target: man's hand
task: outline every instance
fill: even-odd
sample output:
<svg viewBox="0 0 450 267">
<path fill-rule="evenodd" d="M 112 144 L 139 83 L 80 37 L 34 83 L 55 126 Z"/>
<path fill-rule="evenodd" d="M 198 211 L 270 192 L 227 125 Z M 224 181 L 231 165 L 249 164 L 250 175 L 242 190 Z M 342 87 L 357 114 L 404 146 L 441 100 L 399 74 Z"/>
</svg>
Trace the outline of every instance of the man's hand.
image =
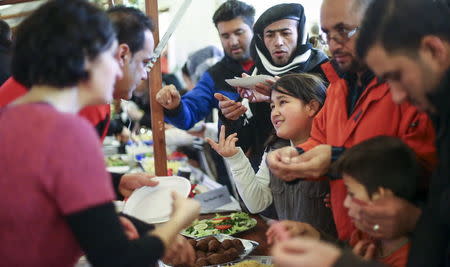
<svg viewBox="0 0 450 267">
<path fill-rule="evenodd" d="M 193 266 L 195 262 L 195 252 L 193 248 L 187 240 L 182 235 L 177 235 L 173 243 L 167 248 L 164 256 L 162 260 L 165 264 L 173 266 L 178 265 L 184 264 L 188 265 Z"/>
<path fill-rule="evenodd" d="M 421 214 L 421 210 L 419 208 L 405 200 L 391 195 L 393 196 L 384 197 L 373 201 L 367 205 L 362 207 L 359 213 L 359 218 L 356 218 L 358 222 L 361 226 L 361 230 L 378 239 L 391 239 L 406 235 L 408 233 L 413 231 Z M 373 227 L 379 225 L 375 228 Z"/>
<path fill-rule="evenodd" d="M 156 97 L 156 101 L 160 104 L 165 108 L 169 110 L 175 109 L 176 108 L 180 105 L 180 101 L 181 97 L 179 93 L 174 85 L 166 85 L 157 92 Z"/>
<path fill-rule="evenodd" d="M 247 111 L 246 107 L 242 105 L 242 103 L 231 100 L 227 97 L 222 94 L 218 93 L 215 93 L 214 96 L 219 102 L 219 109 L 220 107 L 222 113 L 225 117 L 226 118 L 230 120 L 236 120 Z"/>
<path fill-rule="evenodd" d="M 213 139 L 207 138 L 206 139 L 206 140 L 215 151 L 223 157 L 230 157 L 238 153 L 238 149 L 235 145 L 238 140 L 237 135 L 236 133 L 231 134 L 227 137 L 225 139 L 225 127 L 223 124 L 221 127 L 219 138 L 219 142 L 217 143 L 212 140 Z"/>
<path fill-rule="evenodd" d="M 331 146 L 327 145 L 319 145 L 299 156 L 298 153 L 293 147 L 286 147 L 270 152 L 267 157 L 267 163 L 271 171 L 278 177 L 286 181 L 291 181 L 297 178 L 310 178 L 314 179 L 323 176 L 329 169 L 331 162 Z"/>
<path fill-rule="evenodd" d="M 119 191 L 124 198 L 129 197 L 134 190 L 143 186 L 149 186 L 153 187 L 159 184 L 157 183 L 159 182 L 151 180 L 154 176 L 149 175 L 145 173 L 130 173 L 122 176 L 120 180 L 119 187 Z"/>
<path fill-rule="evenodd" d="M 121 216 L 119 216 L 119 220 L 121 224 L 124 229 L 125 234 L 129 240 L 131 240 L 139 238 L 139 234 L 136 228 L 133 224 L 128 218 Z"/>
<path fill-rule="evenodd" d="M 254 90 L 259 93 L 263 95 L 270 96 L 271 94 L 271 88 L 276 81 L 281 77 L 277 76 L 274 76 L 274 79 L 266 79 L 265 82 L 256 84 Z"/>
<path fill-rule="evenodd" d="M 246 98 L 251 102 L 255 103 L 256 102 L 270 102 L 271 90 L 271 86 L 275 83 L 275 79 L 279 78 L 277 75 L 274 79 L 268 79 L 267 78 L 265 82 L 261 82 L 256 84 L 254 88 L 236 87 L 237 91 L 242 98 Z M 243 72 L 242 77 L 250 77 L 248 74 L 244 73 Z"/>
<path fill-rule="evenodd" d="M 260 93 L 252 89 L 250 89 L 242 87 L 236 87 L 237 91 L 242 98 L 246 98 L 250 101 L 249 102 L 255 103 L 260 102 L 270 102 L 270 96 L 267 96 Z"/>
<path fill-rule="evenodd" d="M 266 233 L 268 245 L 278 242 L 287 240 L 293 237 L 306 237 L 319 240 L 320 238 L 320 234 L 314 227 L 309 224 L 296 221 L 287 220 L 283 220 L 275 223 L 271 225 Z"/>
<path fill-rule="evenodd" d="M 177 226 L 182 229 L 189 226 L 194 220 L 198 218 L 200 211 L 200 202 L 191 198 L 187 198 L 173 191 L 171 194 L 173 200 L 172 204 L 172 208 L 171 221 L 176 222 Z"/>
<path fill-rule="evenodd" d="M 354 254 L 361 257 L 365 260 L 370 260 L 374 259 L 376 246 L 375 245 L 372 240 L 361 240 L 356 243 L 352 250 Z"/>
<path fill-rule="evenodd" d="M 306 267 L 332 267 L 342 253 L 338 248 L 326 243 L 311 239 L 303 238 L 295 238 L 278 243 L 272 249 L 271 253 L 276 266 L 285 267 L 295 267 L 299 266 Z"/>
</svg>

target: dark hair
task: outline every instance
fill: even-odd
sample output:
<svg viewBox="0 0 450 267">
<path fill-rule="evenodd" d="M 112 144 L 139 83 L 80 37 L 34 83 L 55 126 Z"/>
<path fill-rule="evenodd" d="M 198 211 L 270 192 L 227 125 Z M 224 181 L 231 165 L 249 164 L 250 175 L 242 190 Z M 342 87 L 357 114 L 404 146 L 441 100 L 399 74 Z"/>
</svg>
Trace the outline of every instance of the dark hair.
<svg viewBox="0 0 450 267">
<path fill-rule="evenodd" d="M 11 38 L 10 40 L 11 34 L 11 30 L 9 24 L 5 22 L 6 21 L 0 19 L 0 45 L 7 46 L 5 47 L 10 47 L 11 43 Z"/>
<path fill-rule="evenodd" d="M 147 30 L 154 31 L 154 26 L 152 20 L 141 11 L 135 8 L 119 5 L 111 8 L 106 11 L 113 24 L 116 30 L 118 40 L 119 44 L 127 44 L 129 47 L 132 54 L 140 50 L 144 47 L 145 37 L 145 31 Z"/>
<path fill-rule="evenodd" d="M 216 27 L 219 22 L 229 21 L 238 17 L 241 17 L 244 22 L 252 29 L 254 22 L 255 10 L 252 6 L 240 1 L 234 0 L 228 0 L 219 7 L 215 12 L 213 16 L 213 21 Z"/>
<path fill-rule="evenodd" d="M 189 71 L 187 67 L 187 63 L 186 63 L 182 66 L 181 70 L 183 75 L 187 75 L 185 76 L 190 77 L 190 75 Z"/>
<path fill-rule="evenodd" d="M 12 73 L 15 79 L 27 87 L 34 85 L 47 85 L 57 87 L 64 87 L 73 86 L 82 80 L 87 79 L 89 74 L 85 70 L 85 59 L 93 60 L 102 52 L 110 48 L 115 38 L 115 33 L 111 23 L 105 13 L 84 0 L 73 0 L 69 1 L 59 0 L 53 0 L 41 6 L 19 25 L 13 47 L 12 68 Z"/>
<path fill-rule="evenodd" d="M 411 55 L 416 55 L 422 38 L 427 35 L 436 35 L 450 42 L 450 25 L 449 21 L 450 11 L 448 0 L 376 0 L 368 8 L 362 23 L 356 47 L 357 54 L 359 58 L 364 59 L 367 55 L 368 50 L 373 46 L 378 43 L 389 53 L 405 50 L 406 54 Z"/>
<path fill-rule="evenodd" d="M 416 192 L 416 186 L 419 175 L 419 169 L 415 153 L 405 144 L 398 138 L 386 136 L 378 136 L 362 142 L 345 151 L 334 164 L 333 171 L 339 176 L 343 174 L 349 175 L 365 187 L 370 197 L 377 191 L 380 186 L 390 190 L 397 196 L 410 201 L 413 199 Z"/>
<path fill-rule="evenodd" d="M 271 89 L 278 92 L 292 96 L 301 100 L 305 103 L 310 103 L 313 99 L 319 102 L 320 106 L 323 106 L 325 100 L 326 94 L 326 88 L 324 84 L 322 79 L 318 76 L 312 74 L 304 73 L 291 73 L 283 76 L 279 79 L 272 85 Z"/>
<path fill-rule="evenodd" d="M 271 90 L 279 92 L 299 99 L 305 103 L 309 103 L 313 100 L 315 100 L 320 104 L 320 108 L 322 107 L 325 101 L 326 95 L 326 87 L 323 81 L 319 76 L 311 74 L 305 73 L 291 73 L 283 76 L 279 79 L 271 86 Z M 284 140 L 276 135 L 275 128 L 272 132 L 268 137 L 264 144 L 267 148 L 279 148 L 277 147 L 273 147 L 274 144 L 280 140 Z"/>
</svg>

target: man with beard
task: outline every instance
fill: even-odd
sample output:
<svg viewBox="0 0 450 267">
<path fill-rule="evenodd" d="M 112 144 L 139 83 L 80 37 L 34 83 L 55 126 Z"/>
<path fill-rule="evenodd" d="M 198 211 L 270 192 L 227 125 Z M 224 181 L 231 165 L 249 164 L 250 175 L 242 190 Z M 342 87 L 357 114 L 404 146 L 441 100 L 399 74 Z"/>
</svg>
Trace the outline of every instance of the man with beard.
<svg viewBox="0 0 450 267">
<path fill-rule="evenodd" d="M 390 86 L 391 95 L 397 104 L 410 100 L 422 110 L 426 110 L 432 117 L 436 127 L 439 164 L 433 175 L 430 187 L 429 198 L 418 221 L 410 217 L 408 208 L 395 197 L 389 197 L 362 208 L 360 223 L 369 226 L 367 230 L 373 233 L 380 233 L 384 238 L 401 235 L 411 231 L 412 243 L 407 266 L 450 266 L 450 216 L 450 181 L 449 158 L 450 144 L 449 139 L 450 63 L 450 26 L 449 22 L 450 8 L 449 2 L 445 0 L 430 1 L 426 0 L 377 0 L 367 11 L 357 43 L 358 56 L 366 61 L 376 74 L 386 79 Z M 320 266 L 382 266 L 378 263 L 363 261 L 347 250 L 342 252 L 332 246 L 312 240 L 293 239 L 279 244 L 273 251 L 274 258 L 280 266 L 303 266 L 307 267 Z M 371 226 L 379 224 L 379 231 L 374 232 Z M 410 20 L 420 16 L 420 21 L 414 22 Z M 392 229 L 386 231 L 382 228 Z"/>
<path fill-rule="evenodd" d="M 252 58 L 255 60 L 255 67 L 251 75 L 264 74 L 274 76 L 281 76 L 288 73 L 301 73 L 305 72 L 318 74 L 324 78 L 320 65 L 329 60 L 323 52 L 313 48 L 311 44 L 307 42 L 307 35 L 305 31 L 305 24 L 306 20 L 303 5 L 291 3 L 275 5 L 264 12 L 255 23 L 253 28 L 254 34 L 250 48 Z M 258 155 L 259 160 L 264 151 L 264 145 L 273 129 L 270 119 L 270 108 L 269 104 L 270 98 L 270 87 L 266 85 L 272 84 L 274 80 L 267 80 L 265 84 L 260 82 L 257 86 L 261 93 L 252 92 L 248 89 L 238 88 L 243 98 L 248 98 L 241 102 L 230 100 L 223 96 L 218 96 L 220 108 L 224 117 L 228 119 L 226 126 L 226 134 L 238 133 L 237 138 L 246 138 L 240 135 L 241 129 L 251 120 L 255 120 L 254 134 L 250 136 L 254 143 L 252 147 L 253 153 Z"/>
<path fill-rule="evenodd" d="M 243 108 L 240 103 L 241 99 L 235 88 L 226 83 L 224 79 L 231 79 L 244 73 L 250 73 L 254 63 L 250 56 L 249 46 L 253 35 L 252 28 L 254 21 L 254 8 L 242 2 L 234 0 L 230 0 L 221 5 L 216 11 L 213 17 L 213 21 L 218 31 L 219 35 L 225 54 L 222 60 L 217 63 L 206 71 L 192 90 L 181 97 L 177 90 L 172 86 L 164 86 L 157 94 L 156 99 L 165 109 L 165 120 L 178 128 L 187 130 L 194 126 L 194 124 L 207 116 L 213 108 L 219 107 L 219 102 L 224 103 L 228 101 L 235 101 Z M 263 114 L 257 114 L 252 118 L 247 120 L 245 126 L 240 129 L 238 133 L 239 139 L 238 144 L 249 157 L 254 167 L 258 166 L 261 159 L 262 153 L 255 153 L 254 147 L 257 143 L 255 139 L 259 140 L 259 144 L 265 141 L 256 138 L 255 130 L 257 121 L 262 119 Z M 221 114 L 219 114 L 221 123 L 228 125 L 228 120 Z M 228 184 L 228 180 L 220 182 Z M 270 127 L 270 120 L 268 124 Z"/>
<path fill-rule="evenodd" d="M 320 65 L 328 61 L 328 57 L 321 51 L 313 48 L 311 44 L 307 42 L 307 33 L 305 30 L 305 25 L 306 19 L 303 6 L 299 4 L 289 3 L 291 4 L 281 4 L 271 7 L 262 14 L 256 22 L 254 28 L 254 36 L 252 40 L 251 50 L 251 54 L 255 61 L 255 68 L 252 74 L 265 74 L 273 76 L 280 76 L 287 73 L 296 73 L 305 72 L 310 73 L 323 74 Z"/>
<path fill-rule="evenodd" d="M 321 26 L 333 57 L 333 64 L 328 63 L 322 66 L 330 82 L 327 92 L 327 99 L 321 111 L 314 119 L 310 139 L 295 149 L 291 147 L 283 148 L 269 153 L 267 160 L 270 170 L 285 181 L 292 181 L 301 178 L 317 179 L 327 173 L 332 162 L 336 160 L 345 149 L 372 137 L 382 135 L 399 137 L 415 151 L 424 169 L 430 171 L 435 162 L 434 132 L 430 119 L 409 103 L 395 104 L 392 100 L 388 85 L 380 81 L 362 62 L 357 60 L 355 53 L 355 38 L 357 34 L 366 8 L 371 0 L 324 0 L 321 9 Z M 355 228 L 348 215 L 343 203 L 347 193 L 341 177 L 329 177 L 331 192 L 330 200 L 334 218 L 340 240 L 348 240 L 351 234 Z M 411 207 L 409 214 L 410 218 L 417 218 L 420 213 L 417 208 Z M 380 225 L 372 226 L 374 231 L 379 230 Z"/>
</svg>

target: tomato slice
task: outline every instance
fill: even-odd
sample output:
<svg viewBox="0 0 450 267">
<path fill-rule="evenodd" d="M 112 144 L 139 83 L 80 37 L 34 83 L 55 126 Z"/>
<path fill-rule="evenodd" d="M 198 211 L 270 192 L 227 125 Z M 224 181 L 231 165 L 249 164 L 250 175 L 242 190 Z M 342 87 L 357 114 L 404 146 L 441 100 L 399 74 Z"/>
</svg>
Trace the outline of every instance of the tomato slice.
<svg viewBox="0 0 450 267">
<path fill-rule="evenodd" d="M 227 225 L 229 224 L 225 225 L 218 225 L 214 227 L 219 230 L 224 230 L 228 229 L 232 227 L 232 225 Z"/>
<path fill-rule="evenodd" d="M 230 220 L 232 218 L 230 217 L 221 217 L 217 218 L 212 218 L 211 221 L 213 224 L 217 224 L 222 222 L 226 220 Z"/>
</svg>

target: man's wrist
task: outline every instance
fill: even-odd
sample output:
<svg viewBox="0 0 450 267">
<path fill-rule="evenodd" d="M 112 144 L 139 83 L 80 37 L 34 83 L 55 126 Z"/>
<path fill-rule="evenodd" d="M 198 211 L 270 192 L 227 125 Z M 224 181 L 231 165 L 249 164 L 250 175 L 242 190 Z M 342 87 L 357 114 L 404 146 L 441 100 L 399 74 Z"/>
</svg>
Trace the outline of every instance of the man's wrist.
<svg viewBox="0 0 450 267">
<path fill-rule="evenodd" d="M 174 117 L 178 115 L 182 110 L 182 103 L 180 100 L 180 102 L 177 107 L 176 107 L 172 109 L 168 109 L 164 108 L 164 114 L 169 117 Z"/>
</svg>

